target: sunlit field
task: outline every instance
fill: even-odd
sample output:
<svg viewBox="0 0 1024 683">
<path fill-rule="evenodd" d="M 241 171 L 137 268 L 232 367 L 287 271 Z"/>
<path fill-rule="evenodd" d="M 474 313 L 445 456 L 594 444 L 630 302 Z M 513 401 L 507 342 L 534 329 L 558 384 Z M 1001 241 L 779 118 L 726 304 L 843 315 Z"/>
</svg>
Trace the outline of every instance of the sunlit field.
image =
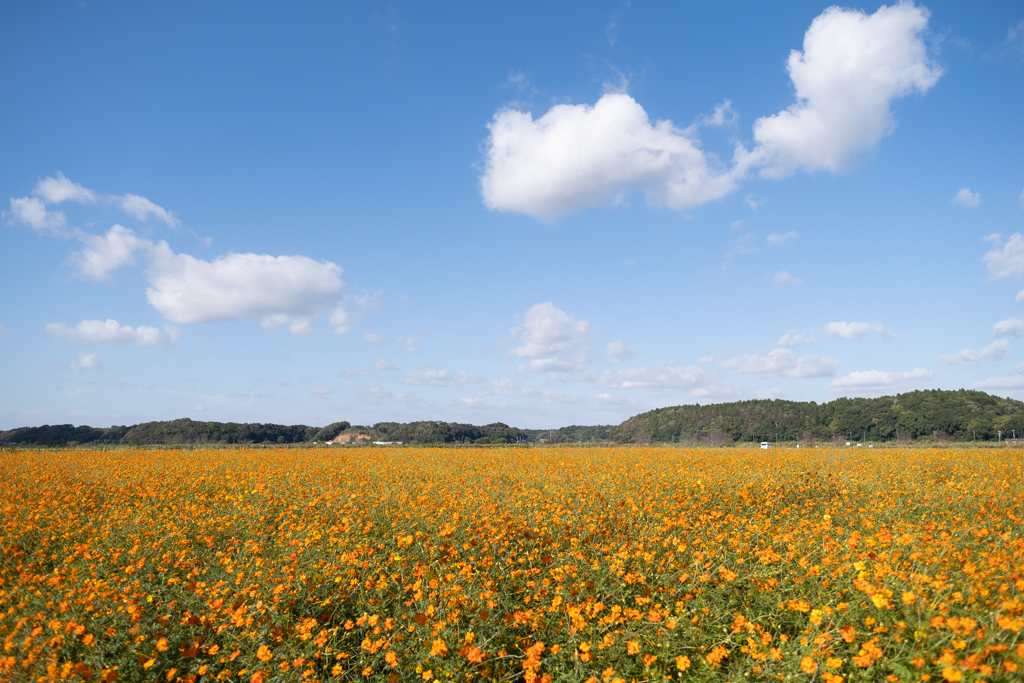
<svg viewBox="0 0 1024 683">
<path fill-rule="evenodd" d="M 1024 680 L 1024 456 L 1011 450 L 787 450 L 628 448 L 337 448 L 332 449 L 80 450 L 0 452 L 0 680 L 184 681 L 417 680 L 629 681 L 633 680 L 1014 681 Z"/>
</svg>

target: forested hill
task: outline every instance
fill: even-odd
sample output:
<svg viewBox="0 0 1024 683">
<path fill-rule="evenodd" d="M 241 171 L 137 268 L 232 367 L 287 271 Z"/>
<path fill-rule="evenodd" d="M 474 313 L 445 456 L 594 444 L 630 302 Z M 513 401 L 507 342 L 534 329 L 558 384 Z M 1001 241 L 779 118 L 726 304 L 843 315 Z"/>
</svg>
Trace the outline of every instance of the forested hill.
<svg viewBox="0 0 1024 683">
<path fill-rule="evenodd" d="M 227 423 L 194 421 L 186 418 L 170 421 L 149 422 L 131 426 L 114 426 L 107 428 L 67 425 L 46 425 L 39 427 L 26 427 L 0 432 L 0 444 L 61 445 L 71 443 L 122 443 L 136 445 L 159 444 L 200 444 L 213 443 L 234 444 L 257 443 L 292 443 L 329 440 L 350 425 L 346 422 L 335 423 L 324 428 L 310 427 L 303 425 L 286 425 L 251 423 Z"/>
<path fill-rule="evenodd" d="M 186 419 L 102 428 L 67 425 L 44 425 L 0 432 L 0 444 L 62 445 L 71 443 L 176 444 L 281 444 L 323 442 L 347 435 L 351 442 L 383 441 L 413 444 L 496 444 L 529 442 L 552 443 L 600 442 L 639 443 L 668 442 L 719 445 L 741 442 L 857 440 L 862 441 L 910 440 L 925 436 L 941 441 L 985 441 L 1024 435 L 1024 402 L 992 396 L 983 392 L 930 390 L 872 399 L 842 398 L 823 404 L 777 400 L 755 400 L 721 404 L 678 406 L 658 409 L 635 416 L 618 425 L 572 426 L 549 430 L 519 429 L 500 423 L 482 425 L 425 421 L 407 423 L 381 422 L 369 427 L 337 422 L 322 428 L 299 425 L 203 422 Z"/>
<path fill-rule="evenodd" d="M 823 404 L 777 400 L 755 400 L 721 404 L 676 406 L 658 409 L 632 417 L 611 431 L 611 440 L 623 443 L 680 442 L 719 444 L 748 441 L 798 441 L 846 439 L 872 441 L 907 440 L 925 436 L 951 441 L 996 440 L 1001 429 L 1003 439 L 1024 434 L 1024 402 L 992 396 L 982 391 L 925 390 L 872 399 L 842 398 Z"/>
</svg>

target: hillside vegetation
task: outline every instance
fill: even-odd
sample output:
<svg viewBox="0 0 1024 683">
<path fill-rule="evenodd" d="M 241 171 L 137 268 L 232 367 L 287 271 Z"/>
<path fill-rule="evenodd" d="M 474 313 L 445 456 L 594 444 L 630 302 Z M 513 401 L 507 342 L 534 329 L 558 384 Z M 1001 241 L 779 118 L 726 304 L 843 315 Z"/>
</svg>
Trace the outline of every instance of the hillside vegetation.
<svg viewBox="0 0 1024 683">
<path fill-rule="evenodd" d="M 326 442 L 344 434 L 358 435 L 361 440 L 399 442 L 412 445 L 609 442 L 630 443 L 670 443 L 720 445 L 741 442 L 776 441 L 907 441 L 924 437 L 939 441 L 994 441 L 1024 434 L 1024 402 L 993 396 L 984 392 L 929 390 L 871 399 L 842 398 L 826 403 L 762 400 L 705 405 L 689 405 L 661 408 L 632 417 L 619 425 L 570 426 L 557 429 L 519 429 L 500 422 L 481 426 L 428 420 L 408 423 L 380 422 L 368 427 L 340 421 L 324 427 L 251 423 L 202 422 L 184 419 L 102 428 L 66 424 L 25 427 L 0 432 L 0 444 L 52 445 L 99 443 L 119 443 L 132 445 L 217 444 L 286 444 Z"/>
<path fill-rule="evenodd" d="M 842 398 L 822 404 L 781 400 L 755 400 L 721 404 L 676 406 L 658 409 L 632 417 L 611 431 L 611 440 L 622 443 L 645 443 L 668 442 L 723 444 L 742 441 L 907 440 L 925 437 L 954 441 L 997 440 L 1000 430 L 1003 438 L 1024 434 L 1024 402 L 993 396 L 981 391 L 925 390 L 872 399 L 860 398 Z"/>
</svg>

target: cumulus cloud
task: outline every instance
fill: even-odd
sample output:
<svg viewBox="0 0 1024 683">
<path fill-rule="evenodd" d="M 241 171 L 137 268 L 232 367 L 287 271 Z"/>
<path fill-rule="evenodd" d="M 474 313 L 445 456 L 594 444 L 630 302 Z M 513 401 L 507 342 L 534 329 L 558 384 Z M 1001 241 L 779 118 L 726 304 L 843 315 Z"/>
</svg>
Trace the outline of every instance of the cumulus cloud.
<svg viewBox="0 0 1024 683">
<path fill-rule="evenodd" d="M 643 107 L 625 93 L 608 93 L 592 105 L 556 105 L 535 121 L 531 113 L 508 108 L 497 112 L 490 123 L 484 172 L 480 181 L 483 203 L 492 210 L 514 211 L 545 219 L 585 207 L 610 203 L 628 191 L 643 191 L 650 204 L 683 210 L 732 193 L 745 170 L 745 152 L 738 146 L 733 169 L 721 170 L 701 149 L 691 130 L 677 129 L 670 120 L 652 123 Z"/>
<path fill-rule="evenodd" d="M 956 194 L 951 201 L 951 203 L 955 203 L 961 206 L 969 208 L 973 208 L 978 206 L 980 202 L 980 194 L 972 192 L 969 188 L 961 188 Z"/>
<path fill-rule="evenodd" d="M 988 269 L 991 279 L 1019 278 L 1024 276 L 1024 236 L 1020 233 L 1015 233 L 1004 243 L 1001 235 L 997 233 L 986 238 L 993 243 L 993 248 L 982 257 Z"/>
<path fill-rule="evenodd" d="M 79 275 L 88 279 L 101 280 L 108 279 L 111 272 L 125 265 L 134 264 L 134 255 L 140 250 L 153 248 L 153 243 L 138 237 L 132 230 L 116 224 L 103 235 L 79 234 L 79 240 L 84 244 L 83 249 L 72 256 L 71 260 L 77 267 Z"/>
<path fill-rule="evenodd" d="M 245 318 L 259 319 L 264 329 L 273 329 L 287 325 L 293 334 L 306 334 L 312 331 L 312 319 L 321 310 L 337 302 L 348 287 L 341 279 L 342 267 L 328 261 L 317 261 L 304 256 L 274 256 L 249 253 L 231 253 L 208 262 L 185 254 L 175 254 L 164 241 L 153 247 L 148 274 L 150 285 L 146 292 L 148 301 L 167 319 L 179 323 L 199 323 Z"/>
<path fill-rule="evenodd" d="M 612 389 L 639 389 L 684 390 L 693 391 L 706 388 L 714 383 L 714 375 L 705 369 L 683 366 L 669 366 L 663 362 L 653 366 L 603 372 L 598 379 L 599 384 Z"/>
<path fill-rule="evenodd" d="M 827 334 L 845 339 L 853 339 L 861 337 L 873 332 L 887 338 L 893 336 L 884 327 L 881 323 L 853 322 L 829 322 L 824 329 Z"/>
<path fill-rule="evenodd" d="M 628 347 L 624 341 L 620 339 L 606 344 L 606 354 L 612 364 L 620 364 L 633 356 L 633 351 Z"/>
<path fill-rule="evenodd" d="M 524 313 L 522 326 L 513 328 L 510 332 L 522 345 L 507 349 L 510 356 L 529 359 L 527 363 L 519 367 L 519 372 L 582 373 L 588 360 L 587 353 L 589 346 L 589 323 L 559 309 L 551 302 L 534 305 Z"/>
<path fill-rule="evenodd" d="M 864 393 L 876 393 L 882 391 L 910 388 L 919 385 L 921 381 L 933 379 L 934 375 L 932 371 L 922 368 L 917 368 L 911 371 L 888 372 L 876 370 L 852 372 L 848 375 L 835 379 L 825 387 L 835 392 Z"/>
<path fill-rule="evenodd" d="M 346 297 L 347 286 L 341 279 L 342 268 L 331 261 L 319 261 L 303 256 L 275 256 L 251 253 L 230 253 L 209 261 L 174 252 L 165 241 L 155 243 L 138 237 L 131 229 L 116 224 L 103 235 L 78 234 L 84 247 L 71 257 L 80 275 L 93 279 L 106 279 L 113 270 L 127 264 L 134 264 L 137 255 L 144 255 L 149 286 L 146 291 L 148 301 L 165 319 L 178 323 L 201 323 L 245 318 L 258 319 L 265 330 L 287 326 L 293 334 L 310 334 L 314 329 L 312 321 L 322 310 L 330 308 L 329 322 L 339 334 L 346 332 L 352 325 L 351 312 L 374 306 L 375 297 Z"/>
<path fill-rule="evenodd" d="M 970 349 L 965 349 L 955 353 L 940 356 L 936 359 L 940 363 L 951 365 L 975 365 L 984 361 L 995 361 L 1000 360 L 1010 352 L 1010 346 L 1008 341 L 1004 340 L 998 340 L 980 350 Z"/>
<path fill-rule="evenodd" d="M 1017 337 L 1024 335 L 1024 316 L 1016 316 L 997 322 L 993 327 L 993 336 L 1002 336 L 1011 335 Z"/>
<path fill-rule="evenodd" d="M 780 113 L 758 119 L 753 128 L 762 175 L 766 177 L 784 177 L 801 168 L 810 172 L 820 170 L 839 171 L 846 165 L 851 156 L 873 147 L 894 130 L 896 124 L 890 107 L 893 100 L 915 93 L 926 93 L 944 72 L 928 58 L 924 39 L 929 17 L 928 11 L 908 1 L 891 6 L 883 6 L 870 16 L 859 10 L 830 7 L 813 20 L 804 37 L 803 50 L 790 52 L 787 67 L 796 95 L 796 102 Z"/>
<path fill-rule="evenodd" d="M 65 177 L 63 173 L 58 171 L 56 177 L 47 177 L 37 183 L 34 193 L 48 203 L 61 203 L 65 201 L 72 201 L 85 204 L 95 203 L 98 198 L 95 192 L 76 183 Z"/>
<path fill-rule="evenodd" d="M 783 112 L 756 120 L 752 131 L 756 145 L 752 152 L 737 144 L 729 167 L 703 151 L 696 135 L 698 124 L 681 130 L 669 121 L 651 122 L 643 107 L 623 91 L 607 93 L 592 106 L 559 104 L 535 120 L 531 113 L 509 108 L 497 111 L 490 124 L 480 188 L 484 204 L 492 210 L 513 211 L 545 219 L 586 207 L 619 201 L 627 191 L 642 191 L 651 205 L 684 210 L 731 194 L 750 169 L 759 166 L 762 176 L 780 178 L 797 171 L 841 170 L 852 156 L 873 147 L 896 128 L 890 105 L 895 99 L 931 89 L 943 71 L 929 59 L 924 41 L 929 15 L 927 10 L 906 1 L 868 15 L 860 11 L 831 7 L 814 19 L 804 36 L 803 51 L 792 50 L 787 64 L 797 100 Z M 737 119 L 728 100 L 698 122 L 704 125 L 724 125 Z M 759 204 L 748 196 L 752 209 Z"/>
<path fill-rule="evenodd" d="M 809 345 L 819 343 L 820 339 L 811 336 L 804 332 L 790 331 L 786 333 L 775 342 L 775 346 L 791 348 L 800 345 Z"/>
<path fill-rule="evenodd" d="M 782 246 L 788 244 L 796 239 L 798 235 L 797 231 L 792 230 L 785 233 L 772 233 L 767 236 L 766 240 L 769 245 L 776 246 Z"/>
<path fill-rule="evenodd" d="M 463 371 L 453 372 L 443 369 L 428 369 L 416 371 L 409 373 L 405 379 L 405 384 L 416 385 L 447 387 L 456 387 L 461 386 L 471 381 L 469 375 Z"/>
<path fill-rule="evenodd" d="M 100 363 L 97 355 L 90 353 L 81 353 L 70 361 L 69 365 L 73 371 L 90 371 L 102 369 L 102 364 Z"/>
<path fill-rule="evenodd" d="M 972 386 L 975 388 L 989 390 L 994 389 L 1017 389 L 1024 388 L 1024 362 L 1015 366 L 1004 375 L 1000 377 L 992 377 L 976 383 Z"/>
<path fill-rule="evenodd" d="M 72 342 L 100 345 L 105 344 L 136 344 L 140 346 L 151 346 L 178 340 L 180 332 L 172 326 L 165 326 L 164 332 L 157 328 L 143 325 L 135 327 L 128 325 L 120 325 L 117 320 L 107 319 L 106 321 L 94 320 L 83 320 L 72 328 L 63 323 L 50 323 L 45 326 L 47 333 L 64 338 Z"/>
<path fill-rule="evenodd" d="M 18 221 L 39 231 L 57 231 L 66 224 L 66 218 L 62 211 L 51 212 L 47 210 L 43 201 L 34 197 L 10 198 L 10 204 L 13 216 Z"/>
<path fill-rule="evenodd" d="M 784 270 L 780 270 L 772 276 L 772 283 L 777 286 L 782 285 L 798 285 L 802 283 L 802 279 L 793 276 Z"/>
<path fill-rule="evenodd" d="M 789 348 L 777 348 L 767 353 L 759 352 L 723 361 L 718 367 L 725 369 L 733 369 L 740 373 L 793 378 L 803 378 L 832 376 L 839 365 L 839 360 L 813 354 L 798 356 Z"/>
</svg>

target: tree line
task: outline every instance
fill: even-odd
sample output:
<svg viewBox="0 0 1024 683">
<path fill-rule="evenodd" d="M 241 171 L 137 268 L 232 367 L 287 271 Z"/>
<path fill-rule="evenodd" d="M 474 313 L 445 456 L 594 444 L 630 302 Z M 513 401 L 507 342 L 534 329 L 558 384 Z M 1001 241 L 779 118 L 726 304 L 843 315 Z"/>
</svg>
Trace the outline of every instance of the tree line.
<svg viewBox="0 0 1024 683">
<path fill-rule="evenodd" d="M 653 410 L 630 418 L 611 431 L 611 440 L 622 443 L 681 442 L 721 444 L 750 441 L 819 441 L 842 440 L 873 441 L 912 440 L 927 436 L 939 441 L 991 441 L 1024 435 L 1024 402 L 990 395 L 983 391 L 962 390 L 925 390 L 877 398 L 841 398 L 825 403 L 772 400 L 754 400 L 720 404 L 675 406 Z"/>
<path fill-rule="evenodd" d="M 934 390 L 918 391 L 878 398 L 841 398 L 825 403 L 772 400 L 755 400 L 705 405 L 686 405 L 662 408 L 631 417 L 620 425 L 569 426 L 551 430 L 519 429 L 499 422 L 481 426 L 428 420 L 408 423 L 382 422 L 366 427 L 342 421 L 323 427 L 253 423 L 202 422 L 185 419 L 100 428 L 67 424 L 24 427 L 0 432 L 0 444 L 54 445 L 100 443 L 140 445 L 175 444 L 291 444 L 329 441 L 344 433 L 364 435 L 370 440 L 422 444 L 503 444 L 527 442 L 563 443 L 590 442 L 707 444 L 722 445 L 739 442 L 856 440 L 861 441 L 907 441 L 927 436 L 938 441 L 988 441 L 1024 436 L 1024 402 L 963 389 L 956 391 Z"/>
</svg>

